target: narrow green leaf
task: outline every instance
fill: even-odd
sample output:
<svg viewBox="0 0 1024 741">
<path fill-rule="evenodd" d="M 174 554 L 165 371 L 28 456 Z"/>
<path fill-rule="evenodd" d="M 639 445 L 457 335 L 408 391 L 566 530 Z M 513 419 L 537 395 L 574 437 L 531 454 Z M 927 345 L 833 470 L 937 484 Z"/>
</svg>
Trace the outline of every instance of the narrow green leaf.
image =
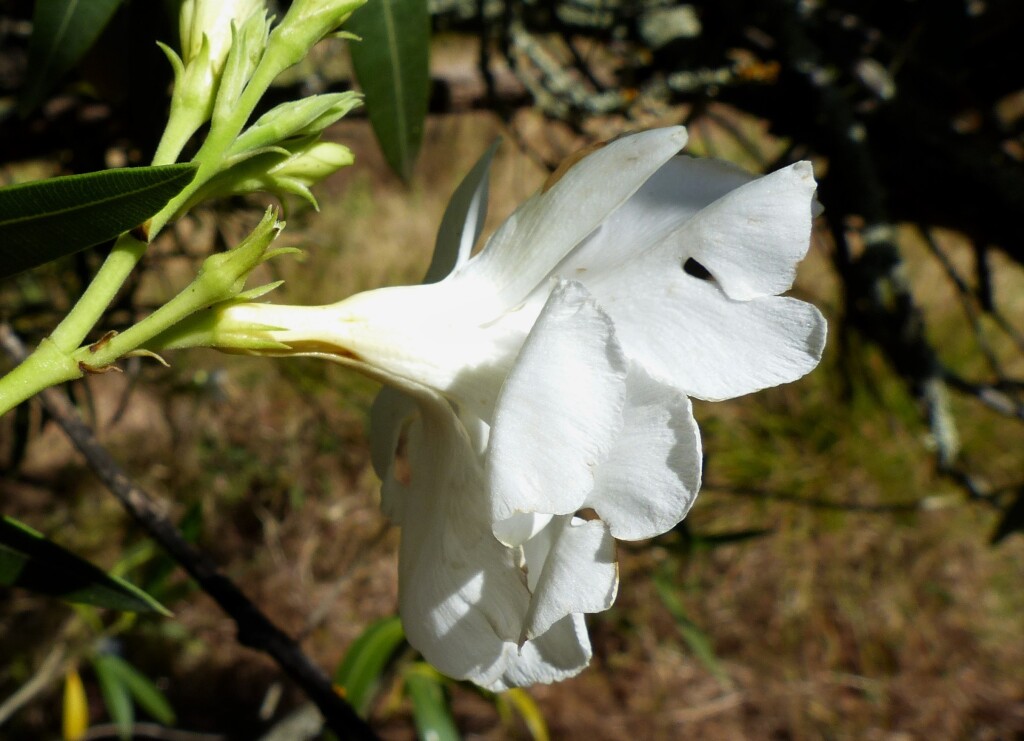
<svg viewBox="0 0 1024 741">
<path fill-rule="evenodd" d="M 426 663 L 417 663 L 409 666 L 404 675 L 406 690 L 412 702 L 414 719 L 419 738 L 434 741 L 459 741 L 460 736 L 451 713 L 444 689 L 444 678 Z"/>
<path fill-rule="evenodd" d="M 155 720 L 164 725 L 172 725 L 175 721 L 175 714 L 168 700 L 149 678 L 123 659 L 115 655 L 103 655 L 105 670 L 113 676 L 126 688 L 137 705 L 147 713 Z"/>
<path fill-rule="evenodd" d="M 0 585 L 20 587 L 75 603 L 81 603 L 125 611 L 170 613 L 150 596 L 127 581 L 109 575 L 100 569 L 47 539 L 29 527 L 9 517 L 3 517 L 0 521 Z"/>
<path fill-rule="evenodd" d="M 92 662 L 93 667 L 97 677 L 107 710 L 111 718 L 118 727 L 119 737 L 126 740 L 131 738 L 134 721 L 134 710 L 129 689 L 113 665 L 117 661 L 115 656 L 104 654 L 95 657 Z"/>
<path fill-rule="evenodd" d="M 725 686 L 731 685 L 731 681 L 721 665 L 707 636 L 687 615 L 675 585 L 665 573 L 655 573 L 654 580 L 656 589 L 663 603 L 676 622 L 677 629 L 695 657 Z"/>
<path fill-rule="evenodd" d="M 58 80 L 73 67 L 95 42 L 123 0 L 36 0 L 33 21 L 33 30 L 30 42 L 26 84 L 20 103 L 21 114 L 25 115 L 37 106 Z"/>
<path fill-rule="evenodd" d="M 409 179 L 421 143 L 429 98 L 429 40 L 430 30 L 427 0 L 375 0 L 358 9 L 347 22 L 347 29 L 364 40 L 350 42 L 353 67 L 365 96 L 368 115 L 381 148 L 391 168 L 404 179 Z"/>
<path fill-rule="evenodd" d="M 361 715 L 366 715 L 387 663 L 405 639 L 400 620 L 396 615 L 374 622 L 358 636 L 348 649 L 343 660 L 335 673 L 334 683 L 344 690 L 345 698 Z"/>
<path fill-rule="evenodd" d="M 139 225 L 156 213 L 193 179 L 196 167 L 188 163 L 166 166 L 118 169 L 54 178 L 0 188 L 0 278 L 6 277 L 113 238 Z"/>
</svg>

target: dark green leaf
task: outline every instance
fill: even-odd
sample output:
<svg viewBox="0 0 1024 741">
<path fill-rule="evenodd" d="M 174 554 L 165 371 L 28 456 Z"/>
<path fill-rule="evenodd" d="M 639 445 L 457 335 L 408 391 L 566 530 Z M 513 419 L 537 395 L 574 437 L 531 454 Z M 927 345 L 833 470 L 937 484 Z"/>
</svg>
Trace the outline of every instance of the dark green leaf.
<svg viewBox="0 0 1024 741">
<path fill-rule="evenodd" d="M 133 612 L 145 612 L 154 611 L 169 614 L 167 610 L 144 592 L 126 581 L 112 576 L 45 538 L 27 526 L 7 516 L 0 520 L 0 585 L 20 587 L 68 601 Z"/>
<path fill-rule="evenodd" d="M 129 689 L 118 672 L 114 665 L 118 659 L 111 655 L 99 655 L 93 659 L 93 667 L 97 676 L 108 713 L 118 728 L 120 738 L 126 740 L 131 738 L 134 721 L 134 710 Z"/>
<path fill-rule="evenodd" d="M 156 167 L 126 168 L 55 178 L 0 188 L 0 278 L 6 277 L 113 238 L 139 225 L 156 213 L 192 180 L 196 167 L 190 163 Z"/>
<path fill-rule="evenodd" d="M 419 738 L 435 741 L 457 741 L 461 738 L 455 725 L 444 689 L 443 678 L 431 667 L 424 663 L 410 665 L 404 676 L 406 690 L 412 702 L 414 719 Z"/>
<path fill-rule="evenodd" d="M 123 0 L 36 0 L 33 21 L 33 30 L 30 42 L 26 84 L 19 107 L 23 115 L 35 108 L 57 81 L 61 77 L 73 67 L 97 39 Z"/>
<path fill-rule="evenodd" d="M 1015 532 L 1024 532 L 1024 486 L 1017 493 L 1017 495 L 1013 502 L 1008 506 L 996 528 L 991 538 L 991 544 L 997 544 L 1010 535 Z"/>
<path fill-rule="evenodd" d="M 172 725 L 175 720 L 175 714 L 164 694 L 154 685 L 152 681 L 123 659 L 115 655 L 105 655 L 100 657 L 103 661 L 105 671 L 127 689 L 136 704 L 148 713 L 153 719 L 165 725 Z"/>
<path fill-rule="evenodd" d="M 392 169 L 404 179 L 409 179 L 422 139 L 429 97 L 429 17 L 426 0 L 375 0 L 358 9 L 346 24 L 346 29 L 361 37 L 362 41 L 350 42 L 353 66 L 365 96 L 368 115 L 385 157 Z"/>
<path fill-rule="evenodd" d="M 389 660 L 395 652 L 404 642 L 404 634 L 400 620 L 397 616 L 382 619 L 372 624 L 358 636 L 347 651 L 344 658 L 335 674 L 335 684 L 344 689 L 346 699 L 360 714 L 365 715 L 372 701 L 374 692 L 379 685 L 381 676 Z"/>
</svg>

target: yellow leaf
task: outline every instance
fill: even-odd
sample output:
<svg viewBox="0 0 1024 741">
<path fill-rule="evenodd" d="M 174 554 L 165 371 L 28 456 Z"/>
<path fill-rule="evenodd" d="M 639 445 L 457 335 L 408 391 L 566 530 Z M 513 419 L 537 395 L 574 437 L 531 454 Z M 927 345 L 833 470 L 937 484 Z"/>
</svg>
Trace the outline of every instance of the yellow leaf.
<svg viewBox="0 0 1024 741">
<path fill-rule="evenodd" d="M 89 718 L 88 703 L 82 680 L 75 667 L 71 667 L 66 673 L 64 690 L 63 707 L 63 741 L 76 741 L 84 736 L 89 724 Z"/>
<path fill-rule="evenodd" d="M 505 697 L 523 719 L 534 741 L 549 741 L 549 734 L 543 714 L 531 695 L 521 688 L 514 688 L 503 693 Z"/>
</svg>

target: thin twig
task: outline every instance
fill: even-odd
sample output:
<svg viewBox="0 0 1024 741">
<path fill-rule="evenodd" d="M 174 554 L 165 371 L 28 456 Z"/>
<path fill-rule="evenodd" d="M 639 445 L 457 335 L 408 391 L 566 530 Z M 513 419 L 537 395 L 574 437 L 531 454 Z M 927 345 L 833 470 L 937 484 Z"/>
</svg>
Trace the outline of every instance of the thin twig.
<svg viewBox="0 0 1024 741">
<path fill-rule="evenodd" d="M 918 230 L 933 254 L 939 261 L 958 293 L 964 313 L 970 324 L 980 350 L 993 373 L 999 378 L 1004 375 L 1001 363 L 985 332 L 978 309 L 974 303 L 976 295 L 956 269 L 951 259 L 942 249 L 930 228 L 918 224 Z"/>
<path fill-rule="evenodd" d="M 266 652 L 293 681 L 297 683 L 321 711 L 329 728 L 344 739 L 376 739 L 375 734 L 348 703 L 335 692 L 328 678 L 303 652 L 299 645 L 266 617 L 215 564 L 210 558 L 185 539 L 164 513 L 163 508 L 145 491 L 127 476 L 110 454 L 98 441 L 90 428 L 83 423 L 70 401 L 58 389 L 52 388 L 39 393 L 39 397 L 46 409 L 86 459 L 90 467 L 130 514 L 235 622 L 239 644 Z M 0 345 L 11 358 L 19 362 L 26 354 L 24 346 L 10 326 L 0 323 Z"/>
</svg>

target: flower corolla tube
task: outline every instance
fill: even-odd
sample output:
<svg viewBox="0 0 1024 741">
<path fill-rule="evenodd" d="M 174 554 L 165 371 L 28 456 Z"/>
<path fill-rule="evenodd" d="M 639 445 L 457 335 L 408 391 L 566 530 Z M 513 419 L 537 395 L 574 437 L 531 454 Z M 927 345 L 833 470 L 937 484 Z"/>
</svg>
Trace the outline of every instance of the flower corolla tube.
<svg viewBox="0 0 1024 741">
<path fill-rule="evenodd" d="M 826 323 L 815 306 L 780 294 L 789 289 L 810 241 L 816 187 L 810 164 L 804 161 L 759 178 L 719 161 L 677 156 L 687 139 L 683 127 L 626 135 L 562 167 L 503 223 L 478 254 L 471 254 L 486 213 L 486 174 L 493 148 L 456 191 L 439 231 L 435 254 L 424 284 L 370 290 L 328 307 L 232 306 L 221 319 L 225 327 L 261 325 L 264 339 L 282 344 L 279 353 L 325 355 L 362 370 L 387 384 L 371 409 L 372 464 L 382 479 L 383 510 L 402 528 L 399 559 L 400 611 L 408 639 L 438 670 L 493 690 L 569 678 L 586 666 L 592 654 L 583 615 L 609 609 L 619 586 L 614 540 L 642 540 L 667 532 L 682 520 L 696 497 L 701 477 L 701 441 L 689 399 L 723 400 L 795 380 L 818 365 L 825 341 Z"/>
</svg>

